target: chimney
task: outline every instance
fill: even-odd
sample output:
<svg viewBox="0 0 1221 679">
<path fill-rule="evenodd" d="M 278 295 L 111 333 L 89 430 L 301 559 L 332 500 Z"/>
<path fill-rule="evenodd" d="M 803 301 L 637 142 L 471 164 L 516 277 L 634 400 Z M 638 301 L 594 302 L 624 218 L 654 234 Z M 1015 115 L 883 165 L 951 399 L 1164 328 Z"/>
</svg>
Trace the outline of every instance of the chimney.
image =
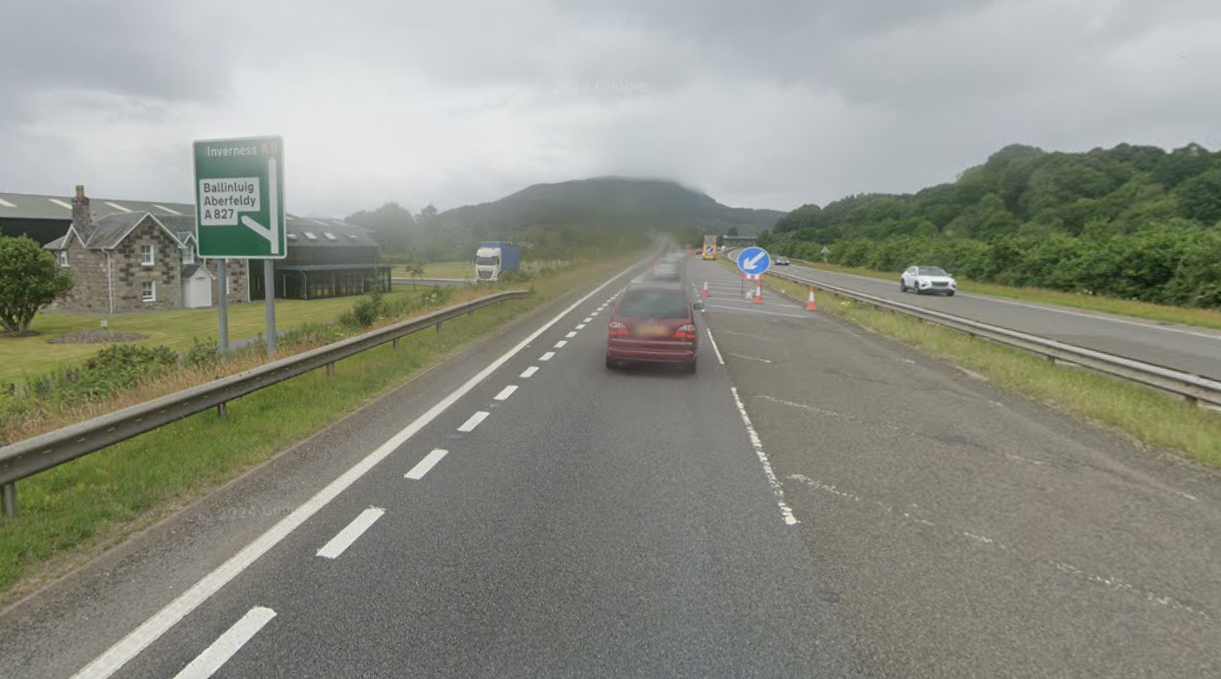
<svg viewBox="0 0 1221 679">
<path fill-rule="evenodd" d="M 93 220 L 90 211 L 89 199 L 85 196 L 83 184 L 75 186 L 75 196 L 72 201 L 72 226 L 82 235 L 86 233 Z"/>
</svg>

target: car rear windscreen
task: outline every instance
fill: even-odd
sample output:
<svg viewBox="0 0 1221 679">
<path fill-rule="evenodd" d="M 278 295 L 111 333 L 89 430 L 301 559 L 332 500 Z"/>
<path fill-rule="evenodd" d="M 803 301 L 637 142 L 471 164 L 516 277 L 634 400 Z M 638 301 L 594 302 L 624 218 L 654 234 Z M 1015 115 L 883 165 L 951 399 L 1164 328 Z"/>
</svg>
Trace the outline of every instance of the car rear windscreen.
<svg viewBox="0 0 1221 679">
<path fill-rule="evenodd" d="M 625 318 L 687 318 L 689 313 L 685 296 L 681 291 L 666 291 L 639 290 L 626 292 L 618 310 L 618 316 Z"/>
</svg>

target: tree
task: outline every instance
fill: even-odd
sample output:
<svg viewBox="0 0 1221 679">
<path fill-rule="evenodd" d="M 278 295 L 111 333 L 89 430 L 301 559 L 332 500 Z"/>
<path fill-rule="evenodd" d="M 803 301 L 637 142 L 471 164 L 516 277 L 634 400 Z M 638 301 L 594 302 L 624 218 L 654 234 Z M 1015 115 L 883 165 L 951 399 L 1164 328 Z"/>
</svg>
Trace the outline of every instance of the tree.
<svg viewBox="0 0 1221 679">
<path fill-rule="evenodd" d="M 71 290 L 73 286 L 73 278 L 59 266 L 54 256 L 28 236 L 12 237 L 0 236 L 0 322 L 6 330 L 16 333 L 26 333 L 34 317 L 40 310 Z"/>
<path fill-rule="evenodd" d="M 425 266 L 418 260 L 414 260 L 408 264 L 409 273 L 413 280 L 413 288 L 417 286 L 418 279 L 424 277 L 425 273 Z"/>
<path fill-rule="evenodd" d="M 737 226 L 732 226 L 726 231 L 725 235 L 728 236 L 735 237 L 739 236 L 739 232 Z"/>
</svg>

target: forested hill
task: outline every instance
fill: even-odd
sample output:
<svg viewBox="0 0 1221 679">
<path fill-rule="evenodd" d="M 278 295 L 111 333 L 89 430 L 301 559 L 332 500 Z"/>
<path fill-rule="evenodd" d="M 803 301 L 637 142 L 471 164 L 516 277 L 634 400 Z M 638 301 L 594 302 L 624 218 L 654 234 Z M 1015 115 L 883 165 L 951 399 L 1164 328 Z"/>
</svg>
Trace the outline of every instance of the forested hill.
<svg viewBox="0 0 1221 679">
<path fill-rule="evenodd" d="M 492 202 L 438 212 L 426 210 L 417 216 L 394 204 L 350 216 L 348 220 L 372 228 L 391 252 L 421 252 L 426 259 L 467 258 L 480 240 L 509 240 L 534 244 L 538 257 L 550 252 L 560 255 L 579 247 L 615 247 L 651 231 L 724 233 L 734 228 L 743 235 L 755 235 L 772 227 L 784 213 L 778 211 L 728 207 L 700 192 L 669 181 L 612 177 L 598 178 L 532 186 Z"/>
<path fill-rule="evenodd" d="M 1174 150 L 1124 144 L 1108 150 L 1097 149 L 1084 153 L 1047 152 L 1030 146 L 1010 145 L 960 175 L 956 182 L 928 188 L 914 194 L 869 194 L 849 197 L 824 206 L 806 205 L 785 215 L 762 241 L 782 254 L 813 260 L 824 245 L 830 246 L 833 263 L 896 271 L 916 263 L 940 264 L 973 279 L 1187 305 L 1221 307 L 1221 155 L 1194 144 Z"/>
</svg>

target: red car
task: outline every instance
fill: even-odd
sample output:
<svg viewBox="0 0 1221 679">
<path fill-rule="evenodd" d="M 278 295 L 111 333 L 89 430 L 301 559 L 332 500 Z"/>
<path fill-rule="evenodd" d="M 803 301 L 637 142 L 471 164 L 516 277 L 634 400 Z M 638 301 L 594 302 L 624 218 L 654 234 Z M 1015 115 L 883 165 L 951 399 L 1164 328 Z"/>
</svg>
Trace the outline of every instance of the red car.
<svg viewBox="0 0 1221 679">
<path fill-rule="evenodd" d="M 608 327 L 606 365 L 609 370 L 629 362 L 680 364 L 686 373 L 695 373 L 697 366 L 698 332 L 694 318 L 694 308 L 681 285 L 646 284 L 632 285 L 623 292 L 615 306 Z"/>
</svg>

